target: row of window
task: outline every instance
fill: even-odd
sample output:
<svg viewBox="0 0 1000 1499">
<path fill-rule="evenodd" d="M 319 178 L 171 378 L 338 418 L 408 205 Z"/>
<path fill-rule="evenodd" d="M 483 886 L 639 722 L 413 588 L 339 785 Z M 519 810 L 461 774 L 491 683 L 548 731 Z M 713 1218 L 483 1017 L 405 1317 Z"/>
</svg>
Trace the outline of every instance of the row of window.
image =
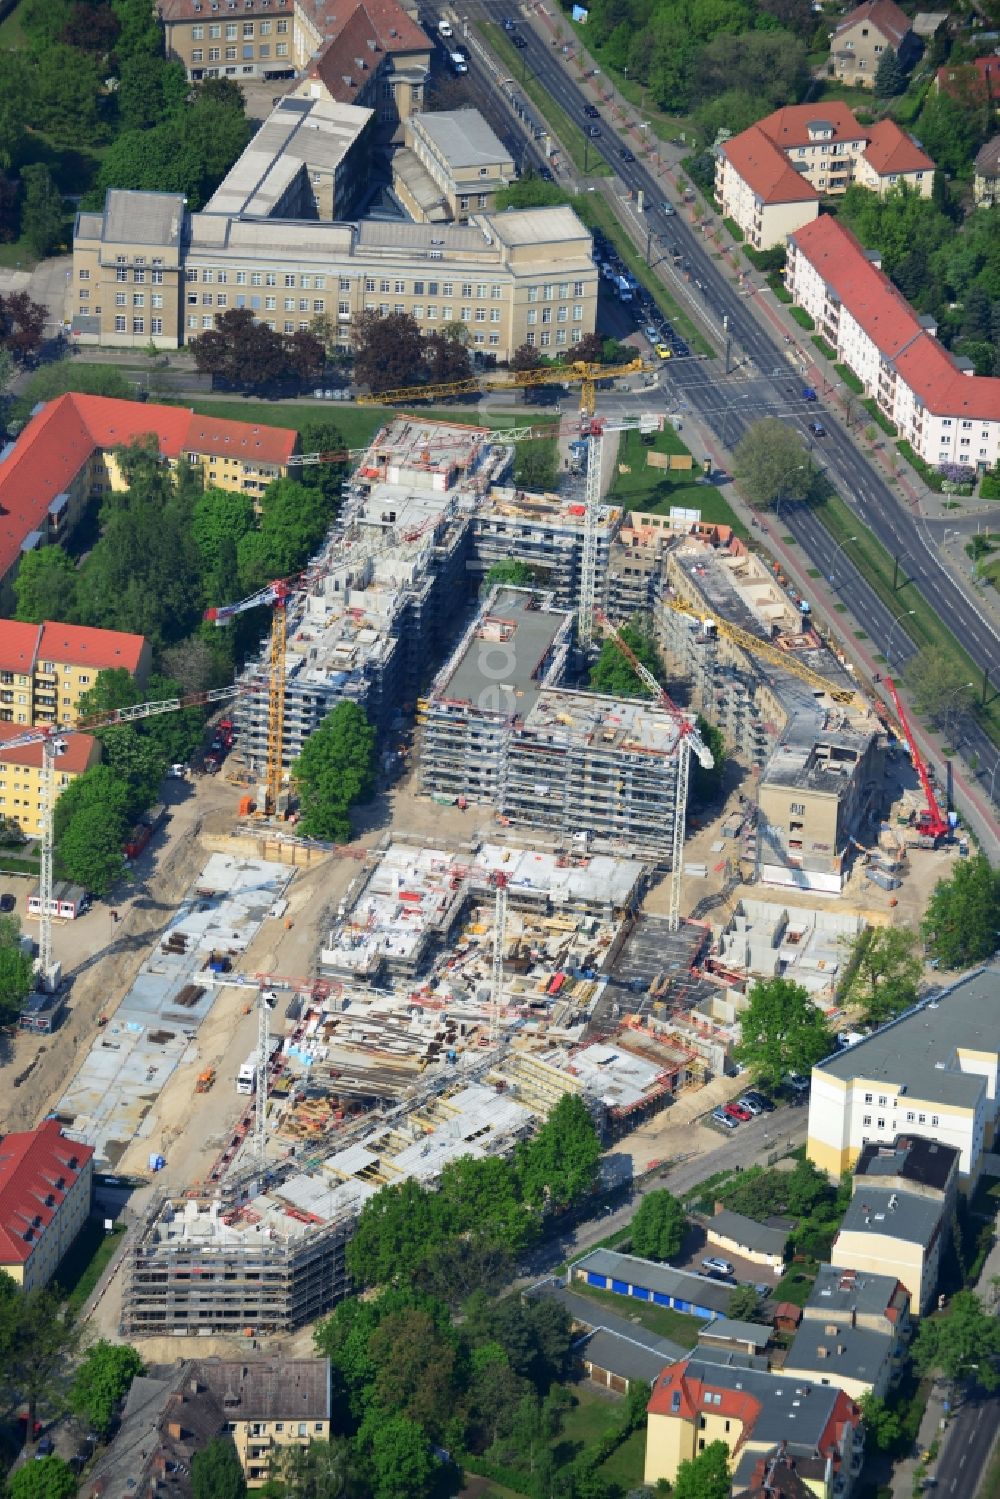
<svg viewBox="0 0 1000 1499">
<path fill-rule="evenodd" d="M 152 336 L 163 335 L 163 318 L 153 317 L 150 321 L 149 331 Z M 146 330 L 144 317 L 133 317 L 132 322 L 132 335 L 144 335 Z M 116 315 L 115 320 L 115 333 L 124 334 L 128 331 L 126 316 Z"/>
<path fill-rule="evenodd" d="M 906 1115 L 906 1122 L 910 1124 L 916 1123 L 923 1125 L 927 1123 L 927 1114 L 908 1111 Z M 886 1129 L 886 1121 L 884 1117 L 877 1117 L 876 1126 L 880 1131 Z M 940 1121 L 938 1115 L 930 1115 L 930 1127 L 937 1127 Z M 864 1126 L 871 1126 L 873 1117 L 869 1114 L 865 1114 L 862 1121 Z M 895 1120 L 892 1126 L 895 1127 Z"/>
<path fill-rule="evenodd" d="M 289 19 L 280 19 L 273 23 L 270 19 L 257 22 L 247 21 L 242 22 L 242 37 L 251 39 L 255 33 L 255 23 L 258 28 L 258 36 L 267 36 L 271 34 L 273 25 L 277 34 L 281 35 L 289 33 Z M 191 37 L 193 41 L 204 40 L 207 34 L 208 39 L 219 39 L 223 36 L 222 23 L 210 23 L 206 29 L 205 24 L 194 24 L 191 28 Z M 238 37 L 240 23 L 226 22 L 224 35 L 228 41 Z"/>
<path fill-rule="evenodd" d="M 962 419 L 960 424 L 962 430 L 971 430 L 973 426 L 973 420 Z M 941 423 L 942 427 L 951 428 L 954 424 L 954 419 L 950 418 L 942 418 Z M 981 436 L 983 440 L 988 439 L 989 435 L 989 430 L 986 426 L 981 429 Z"/>
<path fill-rule="evenodd" d="M 238 270 L 234 272 L 223 269 L 206 268 L 201 270 L 189 267 L 185 272 L 185 278 L 188 283 L 196 283 L 200 280 L 205 285 L 215 284 L 228 285 L 231 275 L 234 284 L 258 287 L 277 287 L 281 285 L 286 289 L 325 290 L 327 279 L 325 275 L 286 273 Z M 339 287 L 340 291 L 349 291 L 351 284 L 349 277 L 339 277 Z"/>
<path fill-rule="evenodd" d="M 120 283 L 129 282 L 129 267 L 118 264 L 116 268 L 116 280 Z M 150 273 L 151 284 L 164 284 L 164 273 L 162 269 L 153 268 Z M 138 267 L 132 271 L 132 280 L 139 285 L 146 281 L 146 273 L 144 268 Z M 80 280 L 90 280 L 89 271 L 80 270 Z"/>
<path fill-rule="evenodd" d="M 225 61 L 235 61 L 239 55 L 244 61 L 253 61 L 255 56 L 254 44 L 244 44 L 240 50 L 234 45 L 226 46 L 224 50 Z M 256 55 L 260 60 L 269 60 L 271 55 L 271 44 L 258 44 Z M 210 63 L 222 60 L 222 50 L 218 47 L 208 47 L 206 60 Z M 275 44 L 275 58 L 285 58 L 289 57 L 289 47 L 287 43 L 280 42 Z M 206 61 L 203 49 L 197 48 L 192 51 L 191 61 L 193 66 Z"/>
</svg>

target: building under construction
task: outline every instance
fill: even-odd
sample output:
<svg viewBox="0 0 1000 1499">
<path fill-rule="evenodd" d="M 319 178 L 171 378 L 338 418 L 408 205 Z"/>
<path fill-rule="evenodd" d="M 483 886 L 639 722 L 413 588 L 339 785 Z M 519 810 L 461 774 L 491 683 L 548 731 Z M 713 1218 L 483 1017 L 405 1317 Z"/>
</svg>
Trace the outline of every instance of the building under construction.
<svg viewBox="0 0 1000 1499">
<path fill-rule="evenodd" d="M 552 598 L 525 589 L 496 588 L 492 592 L 419 705 L 421 786 L 425 792 L 494 805 L 501 821 L 552 830 L 585 846 L 590 839 L 659 860 L 670 854 L 677 794 L 680 720 L 656 704 L 642 699 L 619 700 L 561 686 L 571 643 L 573 614 L 556 608 Z"/>
</svg>

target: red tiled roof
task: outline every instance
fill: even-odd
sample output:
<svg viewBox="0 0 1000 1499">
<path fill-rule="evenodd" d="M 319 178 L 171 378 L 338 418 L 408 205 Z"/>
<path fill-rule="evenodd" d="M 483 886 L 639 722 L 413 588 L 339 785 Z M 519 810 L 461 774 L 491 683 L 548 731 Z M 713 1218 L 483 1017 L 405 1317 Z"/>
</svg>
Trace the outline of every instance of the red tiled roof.
<svg viewBox="0 0 1000 1499">
<path fill-rule="evenodd" d="M 70 392 L 45 405 L 30 421 L 0 467 L 0 577 L 6 574 L 17 561 L 25 539 L 34 531 L 44 532 L 51 503 L 70 486 L 74 478 L 96 450 L 109 450 L 144 437 L 153 437 L 164 458 L 179 458 L 182 453 L 224 451 L 268 463 L 281 463 L 293 452 L 296 439 L 295 431 L 199 417 L 186 408 L 147 404 Z"/>
<path fill-rule="evenodd" d="M 5 749 L 5 742 L 33 730 L 7 722 L 0 722 L 0 762 L 38 768 L 42 762 L 42 747 L 40 741 L 9 750 Z M 93 736 L 75 732 L 64 735 L 65 753 L 56 757 L 55 766 L 58 771 L 74 774 L 81 773 L 89 767 L 96 742 Z"/>
<path fill-rule="evenodd" d="M 738 1419 L 744 1427 L 744 1438 L 763 1407 L 758 1400 L 745 1392 L 708 1384 L 688 1374 L 686 1362 L 680 1362 L 670 1368 L 655 1382 L 647 1408 L 650 1414 L 696 1419 L 702 1410 L 704 1390 L 711 1388 L 720 1398 L 720 1403 L 712 1405 L 712 1414 Z M 679 1396 L 678 1408 L 674 1407 L 673 1398 L 675 1394 Z"/>
<path fill-rule="evenodd" d="M 42 627 L 37 624 L 25 623 L 9 619 L 0 621 L 0 670 L 11 671 L 23 674 L 30 674 L 37 656 L 37 649 Z"/>
<path fill-rule="evenodd" d="M 747 185 L 764 204 L 791 202 L 819 202 L 819 195 L 806 178 L 792 167 L 785 155 L 757 125 L 724 142 L 720 149 L 727 160 Z"/>
<path fill-rule="evenodd" d="M 925 407 L 933 414 L 1000 421 L 1000 378 L 964 375 L 943 345 L 923 328 L 912 308 L 881 270 L 871 263 L 854 235 L 827 214 L 795 231 L 790 238 L 834 294 L 895 368 Z"/>
<path fill-rule="evenodd" d="M 68 1140 L 62 1133 L 57 1120 L 48 1119 L 34 1131 L 8 1134 L 0 1140 L 0 1264 L 26 1263 L 83 1169 L 94 1154 L 93 1148 Z"/>
<path fill-rule="evenodd" d="M 991 54 L 963 64 L 946 65 L 938 69 L 936 76 L 937 90 L 942 90 L 954 97 L 970 96 L 973 100 L 985 97 L 1000 98 L 1000 56 Z"/>
<path fill-rule="evenodd" d="M 868 134 L 869 143 L 863 154 L 866 161 L 881 176 L 919 171 L 934 171 L 934 163 L 911 136 L 904 131 L 892 120 L 884 119 L 876 124 Z"/>
<path fill-rule="evenodd" d="M 79 626 L 45 621 L 37 654 L 39 659 L 70 665 L 89 665 L 101 669 L 124 668 L 133 673 L 138 669 L 146 639 L 141 635 L 105 629 Z M 7 621 L 0 621 L 0 656 L 2 656 L 2 647 Z"/>
<path fill-rule="evenodd" d="M 353 102 L 360 94 L 379 65 L 382 55 L 412 52 L 430 52 L 432 43 L 423 29 L 393 0 L 335 0 L 331 3 L 314 4 L 314 9 L 323 14 L 321 23 L 325 39 L 323 48 L 315 59 L 310 75 L 320 79 L 334 100 L 344 103 Z"/>
<path fill-rule="evenodd" d="M 760 120 L 757 125 L 775 144 L 785 150 L 814 143 L 810 133 L 810 126 L 826 125 L 833 128 L 829 139 L 835 142 L 862 141 L 867 138 L 867 132 L 857 121 L 852 111 L 842 101 L 826 101 L 821 103 L 785 106 Z"/>
<path fill-rule="evenodd" d="M 834 38 L 860 24 L 867 23 L 879 31 L 896 50 L 910 29 L 910 20 L 892 0 L 864 0 L 866 1 L 843 17 L 834 30 Z"/>
</svg>

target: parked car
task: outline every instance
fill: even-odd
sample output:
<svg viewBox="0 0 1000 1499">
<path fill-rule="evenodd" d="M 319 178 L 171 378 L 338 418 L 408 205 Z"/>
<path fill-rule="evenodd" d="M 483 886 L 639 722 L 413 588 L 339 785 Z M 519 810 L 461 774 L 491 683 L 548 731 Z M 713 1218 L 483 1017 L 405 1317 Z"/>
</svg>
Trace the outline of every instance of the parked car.
<svg viewBox="0 0 1000 1499">
<path fill-rule="evenodd" d="M 724 1107 L 724 1112 L 730 1117 L 742 1122 L 749 1122 L 753 1116 L 749 1108 L 737 1102 L 729 1102 Z"/>
<path fill-rule="evenodd" d="M 767 1114 L 775 1111 L 775 1104 L 768 1097 L 757 1090 L 749 1090 L 744 1096 L 744 1098 L 752 1101 L 762 1113 Z"/>
<path fill-rule="evenodd" d="M 0 912 L 5 913 L 13 912 L 16 908 L 16 897 L 12 894 L 3 894 L 0 898 Z"/>
<path fill-rule="evenodd" d="M 554 180 L 553 172 L 546 166 L 539 167 L 539 175 L 542 180 L 550 182 Z"/>
<path fill-rule="evenodd" d="M 791 1091 L 799 1096 L 803 1096 L 810 1091 L 811 1084 L 810 1079 L 806 1078 L 794 1073 L 789 1073 L 786 1078 L 786 1082 Z"/>
<path fill-rule="evenodd" d="M 711 1256 L 701 1259 L 701 1269 L 710 1275 L 719 1275 L 729 1277 L 735 1274 L 733 1264 L 719 1257 Z"/>
<path fill-rule="evenodd" d="M 445 18 L 438 21 L 437 29 L 439 36 L 446 39 L 450 39 L 454 34 L 451 24 Z"/>
<path fill-rule="evenodd" d="M 748 1110 L 752 1116 L 756 1117 L 762 1114 L 764 1111 L 761 1107 L 749 1094 L 740 1097 L 736 1102 L 742 1107 Z"/>
<path fill-rule="evenodd" d="M 730 1117 L 724 1112 L 722 1108 L 716 1108 L 712 1113 L 711 1118 L 714 1123 L 727 1130 L 731 1131 L 738 1128 L 738 1121 Z"/>
<path fill-rule="evenodd" d="M 811 421 L 808 425 L 811 432 L 816 436 L 821 438 L 826 436 L 826 429 L 822 423 L 818 421 Z"/>
<path fill-rule="evenodd" d="M 54 1442 L 52 1436 L 43 1436 L 39 1442 L 35 1454 L 35 1460 L 41 1460 L 54 1454 Z"/>
<path fill-rule="evenodd" d="M 589 118 L 598 119 L 600 116 L 598 107 L 592 104 L 588 104 L 584 106 L 584 114 Z"/>
</svg>

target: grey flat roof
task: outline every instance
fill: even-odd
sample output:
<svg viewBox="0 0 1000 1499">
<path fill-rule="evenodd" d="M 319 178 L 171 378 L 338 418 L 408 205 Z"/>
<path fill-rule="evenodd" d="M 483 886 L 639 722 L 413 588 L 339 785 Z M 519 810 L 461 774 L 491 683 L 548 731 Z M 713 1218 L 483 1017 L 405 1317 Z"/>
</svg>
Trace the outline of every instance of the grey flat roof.
<svg viewBox="0 0 1000 1499">
<path fill-rule="evenodd" d="M 854 1310 L 863 1315 L 883 1315 L 891 1305 L 900 1283 L 892 1276 L 873 1274 L 866 1271 L 852 1271 L 824 1264 L 819 1269 L 816 1279 L 805 1305 L 804 1316 L 808 1318 L 817 1312 L 835 1316 L 849 1316 Z"/>
<path fill-rule="evenodd" d="M 746 1392 L 758 1401 L 761 1409 L 753 1428 L 754 1447 L 761 1445 L 767 1447 L 786 1441 L 792 1446 L 815 1448 L 825 1431 L 835 1404 L 841 1393 L 839 1387 L 822 1385 L 810 1382 L 808 1395 L 804 1394 L 802 1383 L 793 1376 L 769 1373 L 705 1359 L 699 1354 L 689 1360 L 686 1371 L 687 1376 L 712 1388 Z"/>
<path fill-rule="evenodd" d="M 569 205 L 547 208 L 534 208 L 492 214 L 486 221 L 499 239 L 509 246 L 553 243 L 582 238 L 590 240 L 589 232 Z"/>
<path fill-rule="evenodd" d="M 185 202 L 183 195 L 129 190 L 108 190 L 105 201 L 102 230 L 102 239 L 107 242 L 147 244 L 175 247 L 179 245 L 184 222 Z"/>
<path fill-rule="evenodd" d="M 892 1082 L 916 1099 L 973 1106 L 987 1085 L 982 1074 L 960 1071 L 957 1055 L 958 1048 L 995 1054 L 1000 1050 L 1000 968 L 994 966 L 970 974 L 866 1039 L 817 1064 L 819 1069 L 841 1078 Z"/>
<path fill-rule="evenodd" d="M 571 1270 L 591 1271 L 663 1294 L 680 1298 L 724 1315 L 732 1292 L 733 1287 L 694 1272 L 682 1271 L 634 1256 L 622 1254 L 609 1249 L 596 1249 L 572 1263 Z"/>
<path fill-rule="evenodd" d="M 716 1320 L 701 1330 L 699 1337 L 752 1343 L 756 1347 L 762 1349 L 766 1347 L 770 1338 L 770 1329 L 763 1325 L 743 1320 L 723 1317 Z"/>
<path fill-rule="evenodd" d="M 908 1134 L 898 1136 L 892 1145 L 870 1142 L 864 1146 L 855 1168 L 855 1176 L 880 1177 L 895 1177 L 944 1191 L 953 1168 L 960 1155 L 959 1149 L 923 1137 Z"/>
<path fill-rule="evenodd" d="M 784 1253 L 790 1230 L 761 1224 L 745 1215 L 723 1209 L 706 1221 L 706 1232 L 718 1234 L 758 1252 L 779 1255 Z"/>
<path fill-rule="evenodd" d="M 663 1370 L 665 1361 L 660 1353 L 629 1336 L 600 1326 L 587 1335 L 579 1346 L 581 1356 L 600 1368 L 627 1379 L 640 1379 L 652 1383 Z M 683 1356 L 681 1351 L 675 1356 Z"/>
<path fill-rule="evenodd" d="M 608 1310 L 594 1300 L 569 1290 L 558 1280 L 551 1278 L 530 1288 L 526 1294 L 536 1297 L 550 1297 L 566 1307 L 575 1323 L 595 1331 L 600 1330 L 644 1348 L 660 1360 L 659 1371 L 685 1356 L 686 1350 L 672 1341 L 650 1331 L 641 1324 Z"/>
<path fill-rule="evenodd" d="M 461 653 L 437 696 L 478 707 L 485 713 L 515 714 L 523 720 L 537 702 L 542 690 L 540 666 L 550 652 L 558 634 L 567 623 L 567 611 L 538 607 L 538 593 L 530 589 L 500 589 Z M 505 639 L 494 638 L 493 621 L 511 625 L 514 631 Z"/>
<path fill-rule="evenodd" d="M 943 1213 L 943 1200 L 924 1198 L 911 1193 L 889 1191 L 882 1188 L 874 1188 L 863 1178 L 856 1185 L 856 1189 L 841 1224 L 841 1231 L 889 1237 L 919 1244 L 925 1248 L 929 1245 Z"/>
<path fill-rule="evenodd" d="M 889 1333 L 840 1323 L 825 1323 L 822 1318 L 803 1319 L 788 1351 L 784 1366 L 785 1371 L 800 1370 L 818 1379 L 829 1379 L 836 1384 L 838 1376 L 864 1380 L 874 1385 L 892 1352 L 893 1340 Z M 835 1326 L 833 1333 L 827 1329 Z"/>
<path fill-rule="evenodd" d="M 470 107 L 454 111 L 429 112 L 416 115 L 411 122 L 415 130 L 429 138 L 451 167 L 494 166 L 511 162 L 511 154 L 495 134 L 478 110 Z"/>
</svg>

